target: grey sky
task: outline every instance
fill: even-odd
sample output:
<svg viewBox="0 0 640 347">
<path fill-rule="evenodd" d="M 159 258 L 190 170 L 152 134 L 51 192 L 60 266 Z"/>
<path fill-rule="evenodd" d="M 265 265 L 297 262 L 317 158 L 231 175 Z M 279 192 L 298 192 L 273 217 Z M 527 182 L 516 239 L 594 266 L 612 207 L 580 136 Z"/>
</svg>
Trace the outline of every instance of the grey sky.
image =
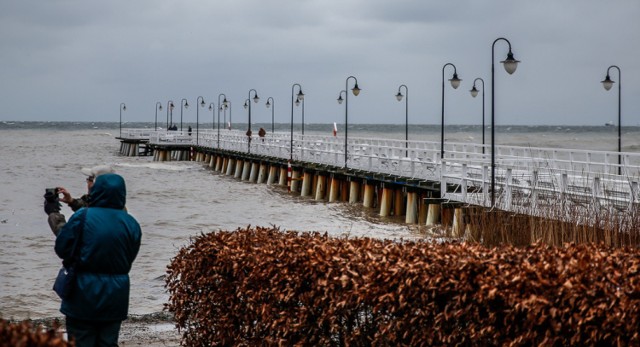
<svg viewBox="0 0 640 347">
<path fill-rule="evenodd" d="M 183 112 L 185 121 L 195 122 L 195 98 L 203 96 L 208 106 L 222 92 L 232 101 L 234 122 L 246 122 L 247 113 L 241 106 L 253 87 L 262 100 L 253 106 L 252 121 L 270 122 L 272 112 L 263 105 L 269 95 L 275 99 L 276 123 L 290 122 L 292 83 L 301 83 L 305 96 L 305 121 L 311 123 L 344 123 L 344 106 L 335 102 L 349 75 L 356 76 L 362 92 L 358 97 L 349 97 L 349 123 L 404 123 L 404 104 L 394 98 L 401 83 L 409 87 L 409 122 L 413 124 L 440 124 L 442 67 L 447 62 L 455 63 L 462 85 L 456 90 L 445 84 L 445 124 L 480 124 L 482 93 L 475 99 L 468 93 L 476 76 L 485 79 L 486 115 L 490 116 L 491 78 L 491 45 L 497 37 L 509 38 L 516 58 L 522 61 L 514 75 L 508 75 L 498 62 L 504 59 L 509 48 L 503 41 L 496 44 L 496 122 L 500 124 L 600 125 L 617 119 L 617 85 L 607 93 L 600 83 L 612 63 L 622 68 L 622 125 L 640 125 L 640 1 L 634 0 L 563 0 L 511 1 L 460 0 L 454 1 L 390 0 L 108 0 L 3 0 L 0 5 L 0 120 L 55 120 L 118 121 L 120 101 L 127 104 L 124 121 L 154 121 L 154 103 L 174 100 L 179 118 L 179 99 L 186 98 L 192 106 Z M 200 111 L 201 122 L 211 122 L 211 114 L 206 108 Z M 445 79 L 451 78 L 452 68 L 445 69 Z M 159 123 L 167 117 L 164 111 L 159 113 Z M 295 110 L 296 123 L 300 122 L 299 108 Z M 619 83 L 617 71 L 610 76 Z"/>
</svg>

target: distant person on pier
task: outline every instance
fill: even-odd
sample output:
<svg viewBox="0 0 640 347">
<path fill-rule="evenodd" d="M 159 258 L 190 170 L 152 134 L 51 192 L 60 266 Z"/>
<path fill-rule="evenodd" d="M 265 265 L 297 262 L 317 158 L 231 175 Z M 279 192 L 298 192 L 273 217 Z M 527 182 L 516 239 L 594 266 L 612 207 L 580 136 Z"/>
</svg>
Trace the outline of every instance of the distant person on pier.
<svg viewBox="0 0 640 347">
<path fill-rule="evenodd" d="M 258 134 L 259 136 L 262 140 L 264 143 L 264 138 L 266 134 L 266 133 L 265 129 L 261 127 L 259 130 Z"/>
<path fill-rule="evenodd" d="M 67 333 L 77 347 L 117 346 L 122 322 L 128 315 L 130 288 L 129 272 L 140 248 L 142 235 L 139 223 L 125 210 L 126 196 L 125 180 L 119 175 L 112 173 L 105 173 L 96 177 L 90 188 L 88 207 L 82 208 L 72 215 L 60 229 L 56 230 L 55 251 L 66 267 L 74 264 L 76 278 L 72 285 L 72 291 L 62 299 L 60 311 L 65 315 Z M 46 199 L 44 208 L 51 222 L 52 216 L 60 215 L 60 202 Z"/>
<path fill-rule="evenodd" d="M 190 125 L 188 128 L 188 135 L 191 136 L 192 134 L 192 128 Z"/>
</svg>

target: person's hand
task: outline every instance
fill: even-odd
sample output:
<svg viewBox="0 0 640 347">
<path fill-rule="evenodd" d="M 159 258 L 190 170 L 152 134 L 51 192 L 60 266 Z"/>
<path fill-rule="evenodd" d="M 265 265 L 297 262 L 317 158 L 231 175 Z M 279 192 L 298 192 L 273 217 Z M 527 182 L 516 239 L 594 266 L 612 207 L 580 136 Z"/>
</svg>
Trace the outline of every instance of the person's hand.
<svg viewBox="0 0 640 347">
<path fill-rule="evenodd" d="M 60 194 L 62 194 L 62 196 L 60 199 L 60 201 L 68 204 L 72 202 L 73 200 L 70 193 L 63 187 L 57 187 L 59 195 Z"/>
</svg>

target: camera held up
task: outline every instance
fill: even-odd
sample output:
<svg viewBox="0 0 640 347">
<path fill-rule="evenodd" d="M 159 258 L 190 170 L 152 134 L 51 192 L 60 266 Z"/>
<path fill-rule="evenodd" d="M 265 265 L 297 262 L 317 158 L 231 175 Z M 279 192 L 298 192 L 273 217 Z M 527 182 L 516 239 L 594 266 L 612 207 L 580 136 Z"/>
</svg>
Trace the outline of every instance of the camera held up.
<svg viewBox="0 0 640 347">
<path fill-rule="evenodd" d="M 56 213 L 60 212 L 61 203 L 59 203 L 58 188 L 46 188 L 44 196 L 45 201 L 44 204 L 44 209 L 46 214 Z"/>
</svg>

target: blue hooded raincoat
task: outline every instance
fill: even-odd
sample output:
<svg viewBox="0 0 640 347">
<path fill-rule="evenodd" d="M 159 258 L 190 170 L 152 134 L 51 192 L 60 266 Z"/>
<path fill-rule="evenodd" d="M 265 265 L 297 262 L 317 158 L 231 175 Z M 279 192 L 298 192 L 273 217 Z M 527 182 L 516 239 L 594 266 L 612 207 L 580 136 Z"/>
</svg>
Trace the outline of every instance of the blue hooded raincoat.
<svg viewBox="0 0 640 347">
<path fill-rule="evenodd" d="M 116 174 L 105 174 L 97 177 L 90 192 L 89 207 L 81 209 L 74 214 L 60 231 L 56 239 L 55 246 L 56 254 L 66 262 L 70 261 L 74 242 L 82 229 L 80 252 L 80 260 L 77 266 L 77 282 L 70 298 L 62 301 L 60 311 L 67 316 L 75 319 L 91 321 L 115 321 L 127 319 L 129 303 L 130 282 L 128 274 L 140 248 L 141 240 L 141 228 L 137 221 L 124 209 L 126 201 L 126 189 L 124 179 Z M 84 219 L 79 215 L 86 212 Z"/>
</svg>

